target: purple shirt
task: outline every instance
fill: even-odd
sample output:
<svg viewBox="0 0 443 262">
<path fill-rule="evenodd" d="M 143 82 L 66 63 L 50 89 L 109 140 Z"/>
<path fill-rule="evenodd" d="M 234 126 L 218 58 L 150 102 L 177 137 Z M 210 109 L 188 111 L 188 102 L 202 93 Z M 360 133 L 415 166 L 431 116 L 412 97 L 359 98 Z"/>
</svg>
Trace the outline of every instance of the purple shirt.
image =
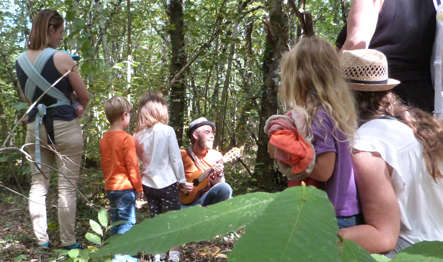
<svg viewBox="0 0 443 262">
<path fill-rule="evenodd" d="M 320 188 L 324 190 L 327 194 L 334 207 L 337 216 L 352 216 L 360 213 L 359 204 L 357 198 L 357 194 L 352 163 L 351 153 L 347 139 L 347 137 L 340 131 L 336 129 L 333 133 L 334 122 L 323 109 L 318 109 L 316 118 L 313 120 L 312 131 L 314 136 L 312 142 L 317 156 L 323 153 L 330 152 L 335 152 L 336 154 L 335 166 L 331 178 L 325 182 L 320 182 Z"/>
</svg>

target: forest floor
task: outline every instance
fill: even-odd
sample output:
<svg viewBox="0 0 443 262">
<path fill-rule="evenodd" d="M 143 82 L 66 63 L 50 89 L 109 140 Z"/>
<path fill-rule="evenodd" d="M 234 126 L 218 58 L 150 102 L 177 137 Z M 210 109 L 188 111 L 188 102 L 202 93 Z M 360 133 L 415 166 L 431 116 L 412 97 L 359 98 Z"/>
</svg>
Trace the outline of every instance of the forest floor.
<svg viewBox="0 0 443 262">
<path fill-rule="evenodd" d="M 61 248 L 59 236 L 56 208 L 50 207 L 48 210 L 48 232 L 50 239 L 52 248 L 48 250 L 35 249 L 36 241 L 33 232 L 28 210 L 27 199 L 4 189 L 0 187 L 0 230 L 0 261 L 64 261 L 68 259 L 53 251 Z M 207 262 L 208 261 L 226 261 L 226 255 L 232 248 L 236 237 L 232 233 L 225 236 L 220 236 L 209 241 L 194 243 L 189 243 L 182 246 L 181 255 L 183 261 Z M 90 207 L 79 197 L 78 203 L 76 224 L 77 240 L 80 243 L 89 246 L 95 246 L 85 238 L 85 234 L 92 231 L 89 222 L 90 219 L 97 220 L 97 213 Z M 57 205 L 57 198 L 56 185 L 51 185 L 50 193 L 48 197 L 48 201 L 49 205 Z M 145 206 L 137 211 L 137 221 L 139 222 L 149 218 L 149 213 Z M 102 202 L 102 205 L 106 205 L 106 199 L 102 194 L 101 199 L 96 194 L 94 203 Z M 140 261 L 151 261 L 149 254 L 144 256 L 139 255 Z"/>
</svg>

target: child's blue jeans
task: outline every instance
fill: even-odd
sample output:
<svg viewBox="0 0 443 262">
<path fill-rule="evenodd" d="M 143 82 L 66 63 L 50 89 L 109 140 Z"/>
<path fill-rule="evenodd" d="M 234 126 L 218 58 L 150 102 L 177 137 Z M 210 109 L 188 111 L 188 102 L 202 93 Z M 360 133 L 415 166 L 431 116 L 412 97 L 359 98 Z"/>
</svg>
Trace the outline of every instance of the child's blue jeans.
<svg viewBox="0 0 443 262">
<path fill-rule="evenodd" d="M 119 221 L 127 221 L 127 222 L 111 228 L 112 235 L 118 234 L 122 234 L 129 230 L 136 222 L 135 204 L 136 196 L 134 189 L 124 190 L 106 191 L 110 203 L 112 219 L 112 223 Z"/>
</svg>

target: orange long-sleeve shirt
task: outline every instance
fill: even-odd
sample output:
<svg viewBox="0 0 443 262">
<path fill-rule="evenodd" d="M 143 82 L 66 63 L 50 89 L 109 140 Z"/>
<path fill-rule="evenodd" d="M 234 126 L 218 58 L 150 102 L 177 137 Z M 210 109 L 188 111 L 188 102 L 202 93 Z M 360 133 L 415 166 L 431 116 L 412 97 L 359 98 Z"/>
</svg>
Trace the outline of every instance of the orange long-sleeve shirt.
<svg viewBox="0 0 443 262">
<path fill-rule="evenodd" d="M 123 131 L 107 131 L 100 142 L 101 160 L 102 171 L 103 171 L 105 182 L 105 190 L 126 190 L 135 188 L 137 192 L 143 191 L 139 165 L 136 153 L 135 143 L 132 136 Z"/>
</svg>

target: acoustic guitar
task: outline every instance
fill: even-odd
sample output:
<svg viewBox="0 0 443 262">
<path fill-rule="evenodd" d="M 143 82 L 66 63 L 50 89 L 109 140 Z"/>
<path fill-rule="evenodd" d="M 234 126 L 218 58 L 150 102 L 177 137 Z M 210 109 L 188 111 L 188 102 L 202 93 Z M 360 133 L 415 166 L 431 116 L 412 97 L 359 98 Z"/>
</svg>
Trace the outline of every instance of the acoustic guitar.
<svg viewBox="0 0 443 262">
<path fill-rule="evenodd" d="M 182 204 L 186 205 L 191 204 L 201 197 L 201 196 L 211 188 L 211 184 L 207 178 L 214 172 L 214 169 L 211 167 L 203 172 L 199 170 L 194 172 L 191 176 L 186 178 L 188 183 L 193 183 L 193 190 L 187 194 L 183 194 L 180 190 L 179 193 L 179 198 Z M 240 157 L 240 148 L 233 148 L 220 159 L 217 163 L 221 161 L 222 163 L 226 163 L 231 161 L 239 157 Z"/>
</svg>

